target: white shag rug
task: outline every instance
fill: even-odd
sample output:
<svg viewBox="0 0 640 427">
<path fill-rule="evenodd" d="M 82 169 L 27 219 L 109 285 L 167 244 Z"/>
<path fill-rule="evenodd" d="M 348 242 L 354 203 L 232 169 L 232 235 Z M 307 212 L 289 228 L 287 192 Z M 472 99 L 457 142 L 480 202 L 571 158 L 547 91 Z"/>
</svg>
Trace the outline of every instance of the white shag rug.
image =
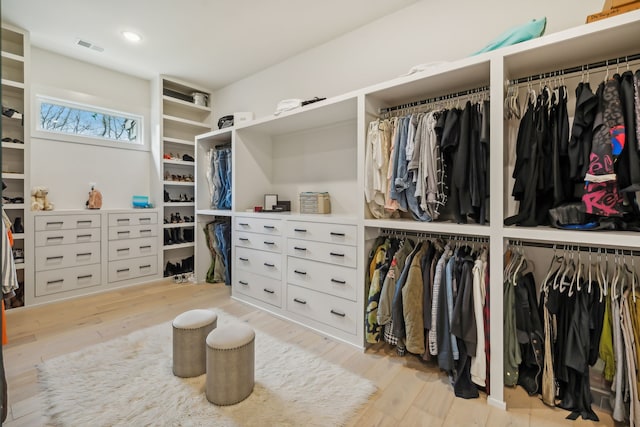
<svg viewBox="0 0 640 427">
<path fill-rule="evenodd" d="M 251 395 L 245 400 L 233 406 L 215 406 L 207 401 L 204 392 L 206 375 L 188 379 L 175 377 L 172 373 L 172 330 L 171 321 L 49 360 L 38 366 L 40 386 L 44 391 L 45 412 L 54 426 L 298 426 L 343 426 L 376 389 L 373 383 L 338 366 L 327 362 L 294 345 L 289 344 L 256 330 L 255 353 L 255 386 Z M 240 320 L 216 309 L 219 325 Z"/>
</svg>

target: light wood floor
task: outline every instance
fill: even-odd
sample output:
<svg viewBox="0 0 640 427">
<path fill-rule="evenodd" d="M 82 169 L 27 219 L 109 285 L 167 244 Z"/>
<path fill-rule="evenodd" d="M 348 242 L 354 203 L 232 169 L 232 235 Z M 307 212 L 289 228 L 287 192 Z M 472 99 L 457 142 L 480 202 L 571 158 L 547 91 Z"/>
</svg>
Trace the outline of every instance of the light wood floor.
<svg viewBox="0 0 640 427">
<path fill-rule="evenodd" d="M 328 361 L 339 364 L 345 368 L 374 382 L 379 389 L 366 405 L 345 422 L 349 426 L 575 426 L 614 425 L 610 414 L 599 412 L 601 423 L 565 420 L 566 411 L 546 407 L 536 398 L 530 398 L 520 389 L 505 389 L 509 408 L 507 412 L 486 405 L 486 396 L 471 400 L 455 398 L 446 378 L 435 367 L 423 363 L 414 356 L 399 357 L 388 347 L 382 345 L 364 352 L 231 299 L 229 288 L 219 284 L 176 284 L 163 281 L 152 284 L 130 287 L 101 294 L 37 307 L 8 310 L 7 317 L 9 344 L 4 347 L 5 366 L 8 383 L 10 410 L 5 426 L 46 426 L 46 416 L 41 408 L 36 365 L 47 359 L 75 351 L 84 347 L 172 319 L 178 314 L 189 309 L 218 307 L 231 314 L 247 321 L 254 327 L 288 342 L 294 343 Z"/>
</svg>

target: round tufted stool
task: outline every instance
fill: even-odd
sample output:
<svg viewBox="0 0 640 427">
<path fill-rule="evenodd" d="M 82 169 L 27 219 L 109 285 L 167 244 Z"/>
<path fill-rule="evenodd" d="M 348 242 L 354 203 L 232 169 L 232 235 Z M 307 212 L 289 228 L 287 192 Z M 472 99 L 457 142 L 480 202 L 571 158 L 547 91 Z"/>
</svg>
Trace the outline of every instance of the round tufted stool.
<svg viewBox="0 0 640 427">
<path fill-rule="evenodd" d="M 240 402 L 250 395 L 254 386 L 254 355 L 255 333 L 252 328 L 245 323 L 234 323 L 222 326 L 214 330 L 207 336 L 206 343 L 207 348 L 206 365 L 207 376 L 205 390 L 207 400 L 217 405 L 232 405 Z"/>
<path fill-rule="evenodd" d="M 177 316 L 172 323 L 173 329 L 173 374 L 179 377 L 193 377 L 201 375 L 206 372 L 206 338 L 210 332 L 216 328 L 217 322 L 217 314 L 211 310 L 195 309 L 183 313 Z"/>
</svg>

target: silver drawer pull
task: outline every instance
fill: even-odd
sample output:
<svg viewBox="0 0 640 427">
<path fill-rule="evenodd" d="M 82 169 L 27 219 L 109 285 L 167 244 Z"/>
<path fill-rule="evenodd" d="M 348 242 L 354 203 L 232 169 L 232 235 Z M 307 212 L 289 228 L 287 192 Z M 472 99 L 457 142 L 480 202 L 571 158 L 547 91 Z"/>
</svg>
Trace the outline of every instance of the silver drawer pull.
<svg viewBox="0 0 640 427">
<path fill-rule="evenodd" d="M 294 269 L 294 273 L 301 275 L 307 275 L 307 273 L 303 271 L 295 270 Z"/>
<path fill-rule="evenodd" d="M 244 281 L 240 281 L 239 279 L 238 283 L 244 286 L 248 286 L 248 282 Z"/>
<path fill-rule="evenodd" d="M 52 257 L 47 257 L 46 259 L 47 261 L 52 260 L 59 259 L 63 259 L 64 256 L 50 256 Z"/>
<path fill-rule="evenodd" d="M 150 222 L 151 220 L 151 218 L 150 217 L 146 217 L 144 218 L 140 218 L 139 221 L 142 222 Z"/>
<path fill-rule="evenodd" d="M 269 267 L 275 267 L 275 265 L 271 263 L 264 262 L 264 264 L 263 262 L 264 266 Z"/>
<path fill-rule="evenodd" d="M 267 225 L 263 225 L 263 228 L 271 230 L 276 228 L 274 227 L 276 226 Z"/>
<path fill-rule="evenodd" d="M 240 257 L 239 256 L 239 260 L 244 262 L 248 262 L 249 260 L 248 258 Z"/>
<path fill-rule="evenodd" d="M 307 231 L 306 229 L 302 229 L 296 228 L 295 227 L 294 232 L 306 233 Z"/>
<path fill-rule="evenodd" d="M 117 221 L 118 223 L 123 222 L 129 223 L 130 219 L 126 218 L 118 218 Z"/>
<path fill-rule="evenodd" d="M 118 231 L 117 234 L 119 235 L 124 234 L 128 234 L 131 232 L 127 230 L 128 231 Z"/>
<path fill-rule="evenodd" d="M 151 247 L 151 245 L 146 245 L 142 246 L 139 246 L 139 247 L 141 250 L 146 249 L 150 249 Z"/>
<path fill-rule="evenodd" d="M 78 280 L 83 279 L 87 279 L 92 277 L 92 274 L 87 274 L 89 275 L 85 275 L 77 276 L 77 278 Z"/>
<path fill-rule="evenodd" d="M 143 233 L 150 233 L 153 231 L 150 229 L 146 229 L 144 230 L 140 230 L 141 235 Z"/>
<path fill-rule="evenodd" d="M 337 311 L 331 308 L 330 313 L 341 317 L 345 317 L 347 315 L 343 312 Z"/>
<path fill-rule="evenodd" d="M 60 283 L 64 282 L 64 279 L 59 279 L 57 280 L 47 281 L 47 285 L 51 285 Z"/>
<path fill-rule="evenodd" d="M 249 241 L 249 238 L 241 237 L 238 239 L 241 241 Z"/>
<path fill-rule="evenodd" d="M 264 244 L 267 245 L 275 245 L 275 242 L 268 241 L 264 241 Z"/>
<path fill-rule="evenodd" d="M 117 252 L 127 251 L 131 250 L 128 248 L 119 248 L 121 249 L 117 249 Z"/>
<path fill-rule="evenodd" d="M 342 253 L 330 252 L 331 257 L 332 256 L 341 257 L 345 257 L 345 254 Z"/>
<path fill-rule="evenodd" d="M 52 237 L 47 237 L 46 241 L 53 240 L 62 240 L 65 238 L 62 236 L 50 236 Z"/>
<path fill-rule="evenodd" d="M 83 234 L 81 235 L 77 235 L 77 239 L 85 238 L 89 238 L 93 236 L 90 234 Z"/>
<path fill-rule="evenodd" d="M 78 220 L 77 223 L 77 225 L 84 224 L 90 224 L 93 222 L 90 220 Z"/>
<path fill-rule="evenodd" d="M 305 305 L 307 302 L 304 300 L 296 298 L 294 298 L 293 301 L 297 303 Z"/>
<path fill-rule="evenodd" d="M 76 254 L 76 257 L 86 256 L 90 256 L 93 254 L 90 252 L 86 253 L 80 253 Z"/>
<path fill-rule="evenodd" d="M 332 236 L 343 237 L 345 236 L 345 233 L 330 232 L 331 237 Z"/>
<path fill-rule="evenodd" d="M 239 223 L 238 225 L 245 227 L 247 227 L 250 225 L 247 223 Z"/>
<path fill-rule="evenodd" d="M 302 251 L 306 251 L 307 249 L 303 247 L 299 247 L 295 246 L 294 249 L 295 250 Z"/>
<path fill-rule="evenodd" d="M 63 224 L 63 221 L 57 221 L 53 222 L 46 222 L 46 224 L 47 226 L 52 225 L 59 225 Z"/>
<path fill-rule="evenodd" d="M 149 264 L 145 264 L 147 265 L 143 265 L 139 266 L 140 269 L 149 268 L 152 266 Z"/>
<path fill-rule="evenodd" d="M 118 273 L 127 272 L 131 270 L 128 268 L 123 268 L 125 269 L 119 269 L 115 271 Z"/>
<path fill-rule="evenodd" d="M 336 279 L 332 278 L 331 281 L 331 282 L 341 284 L 346 284 L 346 281 Z"/>
<path fill-rule="evenodd" d="M 263 291 L 270 294 L 274 294 L 276 292 L 272 290 L 267 288 L 264 288 Z"/>
</svg>

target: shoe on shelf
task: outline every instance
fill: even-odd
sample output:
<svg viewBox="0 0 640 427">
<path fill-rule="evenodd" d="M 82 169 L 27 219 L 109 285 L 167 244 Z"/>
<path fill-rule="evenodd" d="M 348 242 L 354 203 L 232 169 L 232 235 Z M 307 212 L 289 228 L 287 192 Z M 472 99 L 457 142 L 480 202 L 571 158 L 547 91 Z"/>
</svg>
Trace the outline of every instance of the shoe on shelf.
<svg viewBox="0 0 640 427">
<path fill-rule="evenodd" d="M 13 232 L 17 234 L 22 233 L 24 233 L 24 229 L 22 224 L 22 220 L 21 217 L 16 217 L 13 224 L 12 229 L 13 227 Z"/>
<path fill-rule="evenodd" d="M 22 249 L 16 248 L 14 249 L 13 250 L 14 262 L 17 263 L 23 263 L 24 261 L 24 253 Z"/>
<path fill-rule="evenodd" d="M 163 155 L 163 159 L 171 160 L 172 158 L 171 154 L 164 153 L 166 154 Z"/>
<path fill-rule="evenodd" d="M 3 139 L 2 137 L 2 142 L 11 142 L 19 144 L 23 144 L 25 143 L 21 140 L 16 138 L 4 137 Z"/>
<path fill-rule="evenodd" d="M 19 119 L 20 121 L 23 117 L 21 113 L 16 110 L 11 108 L 7 108 L 3 107 L 2 112 L 3 115 L 10 118 L 15 119 Z"/>
<path fill-rule="evenodd" d="M 182 159 L 183 161 L 194 162 L 195 159 L 191 156 L 187 154 L 184 154 L 182 157 Z"/>
</svg>

